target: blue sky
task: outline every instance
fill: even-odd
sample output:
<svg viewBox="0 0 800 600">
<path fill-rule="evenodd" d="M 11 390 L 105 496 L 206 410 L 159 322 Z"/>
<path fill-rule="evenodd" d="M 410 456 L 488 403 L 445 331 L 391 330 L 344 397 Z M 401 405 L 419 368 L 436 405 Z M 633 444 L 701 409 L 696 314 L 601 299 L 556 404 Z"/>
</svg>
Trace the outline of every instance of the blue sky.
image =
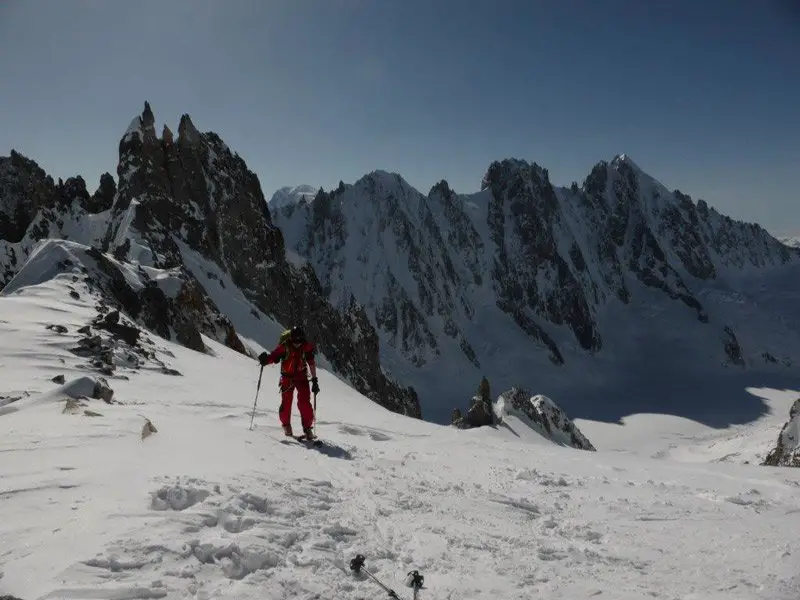
<svg viewBox="0 0 800 600">
<path fill-rule="evenodd" d="M 510 156 L 535 161 L 549 169 L 554 183 L 581 182 L 596 162 L 624 152 L 664 184 L 703 199 L 732 217 L 761 223 L 775 234 L 800 233 L 800 9 L 794 0 L 379 0 L 77 1 L 30 2 L 11 0 L 0 4 L 0 154 L 14 148 L 36 160 L 56 178 L 82 173 L 93 190 L 103 170 L 115 173 L 118 143 L 128 124 L 149 99 L 160 127 L 165 122 L 175 131 L 181 113 L 189 113 L 200 130 L 215 130 L 258 174 L 267 198 L 277 187 L 304 183 L 331 188 L 341 179 L 348 183 L 377 168 L 398 172 L 423 192 L 443 177 L 459 192 L 476 191 L 490 161 Z"/>
</svg>

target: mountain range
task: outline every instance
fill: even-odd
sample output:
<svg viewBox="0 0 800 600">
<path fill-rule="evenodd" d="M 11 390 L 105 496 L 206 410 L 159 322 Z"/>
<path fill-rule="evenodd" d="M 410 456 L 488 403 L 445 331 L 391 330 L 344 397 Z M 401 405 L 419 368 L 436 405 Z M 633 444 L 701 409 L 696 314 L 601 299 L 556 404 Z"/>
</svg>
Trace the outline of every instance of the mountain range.
<svg viewBox="0 0 800 600">
<path fill-rule="evenodd" d="M 481 192 L 459 195 L 443 180 L 423 195 L 398 174 L 375 170 L 354 183 L 315 194 L 282 192 L 270 201 L 273 222 L 282 231 L 288 246 L 312 265 L 330 302 L 341 309 L 354 297 L 365 308 L 381 339 L 381 360 L 391 373 L 419 390 L 426 413 L 443 422 L 457 398 L 469 394 L 484 374 L 501 390 L 522 382 L 557 399 L 573 413 L 590 418 L 615 420 L 631 412 L 670 412 L 708 421 L 751 418 L 760 408 L 740 402 L 748 382 L 790 376 L 800 357 L 800 320 L 796 306 L 800 251 L 777 240 L 760 226 L 736 221 L 680 191 L 668 189 L 624 155 L 597 163 L 580 186 L 560 187 L 551 184 L 547 169 L 515 158 L 492 163 L 485 174 Z"/>
<path fill-rule="evenodd" d="M 318 343 L 324 364 L 365 395 L 395 412 L 442 422 L 473 394 L 483 374 L 497 391 L 520 386 L 554 398 L 572 416 L 614 421 L 634 412 L 668 412 L 714 424 L 744 422 L 767 410 L 744 391 L 748 385 L 794 383 L 800 358 L 800 319 L 795 304 L 800 295 L 800 249 L 789 247 L 757 225 L 737 222 L 678 190 L 669 190 L 623 154 L 597 164 L 580 185 L 554 186 L 545 167 L 511 158 L 489 164 L 480 192 L 461 195 L 442 180 L 424 195 L 397 174 L 379 170 L 329 191 L 303 186 L 280 188 L 267 203 L 256 175 L 214 132 L 199 132 L 188 115 L 182 116 L 176 135 L 165 125 L 159 136 L 149 103 L 121 136 L 116 177 L 105 173 L 92 195 L 81 176 L 55 181 L 32 160 L 15 152 L 0 158 L 0 285 L 8 290 L 42 273 L 42 262 L 62 271 L 79 264 L 86 280 L 141 327 L 201 352 L 210 352 L 203 335 L 250 356 L 273 346 L 281 328 L 300 322 Z"/>
</svg>

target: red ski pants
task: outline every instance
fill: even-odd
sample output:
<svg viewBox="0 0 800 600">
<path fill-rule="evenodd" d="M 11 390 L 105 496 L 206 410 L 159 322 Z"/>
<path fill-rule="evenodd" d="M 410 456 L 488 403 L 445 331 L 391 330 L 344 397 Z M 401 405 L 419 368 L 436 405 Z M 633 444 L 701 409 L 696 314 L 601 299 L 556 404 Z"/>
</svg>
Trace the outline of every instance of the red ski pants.
<svg viewBox="0 0 800 600">
<path fill-rule="evenodd" d="M 279 410 L 279 418 L 282 425 L 289 425 L 291 420 L 291 413 L 293 401 L 294 390 L 297 390 L 297 403 L 301 418 L 301 424 L 304 429 L 312 427 L 314 418 L 314 414 L 310 399 L 311 394 L 308 380 L 304 376 L 300 378 L 293 378 L 282 376 L 280 382 L 281 404 Z"/>
</svg>

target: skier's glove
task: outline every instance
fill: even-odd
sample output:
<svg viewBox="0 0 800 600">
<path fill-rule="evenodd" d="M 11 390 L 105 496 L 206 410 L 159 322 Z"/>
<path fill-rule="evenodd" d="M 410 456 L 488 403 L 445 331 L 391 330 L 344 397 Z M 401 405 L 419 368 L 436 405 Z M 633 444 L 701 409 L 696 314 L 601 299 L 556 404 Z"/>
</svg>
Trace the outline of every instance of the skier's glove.
<svg viewBox="0 0 800 600">
<path fill-rule="evenodd" d="M 270 363 L 269 358 L 269 354 L 266 352 L 262 352 L 259 356 L 259 362 L 261 366 L 265 366 L 269 364 Z"/>
<path fill-rule="evenodd" d="M 320 387 L 319 389 L 318 381 L 316 377 L 312 377 L 314 378 L 311 378 L 312 385 L 311 389 L 312 393 L 316 394 L 320 392 Z"/>
</svg>

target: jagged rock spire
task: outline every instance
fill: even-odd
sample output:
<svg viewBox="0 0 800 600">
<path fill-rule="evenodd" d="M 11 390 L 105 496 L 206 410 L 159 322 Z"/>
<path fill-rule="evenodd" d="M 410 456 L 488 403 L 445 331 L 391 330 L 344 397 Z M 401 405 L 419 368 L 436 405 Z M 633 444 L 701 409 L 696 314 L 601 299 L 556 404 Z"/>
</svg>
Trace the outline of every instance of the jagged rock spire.
<svg viewBox="0 0 800 600">
<path fill-rule="evenodd" d="M 154 127 L 155 120 L 154 115 L 151 109 L 149 102 L 145 101 L 145 105 L 144 110 L 141 117 L 143 126 L 146 127 Z"/>
<path fill-rule="evenodd" d="M 187 114 L 183 114 L 180 120 L 178 131 L 180 141 L 189 144 L 195 144 L 199 142 L 201 138 L 200 134 L 192 122 L 190 116 Z"/>
</svg>

